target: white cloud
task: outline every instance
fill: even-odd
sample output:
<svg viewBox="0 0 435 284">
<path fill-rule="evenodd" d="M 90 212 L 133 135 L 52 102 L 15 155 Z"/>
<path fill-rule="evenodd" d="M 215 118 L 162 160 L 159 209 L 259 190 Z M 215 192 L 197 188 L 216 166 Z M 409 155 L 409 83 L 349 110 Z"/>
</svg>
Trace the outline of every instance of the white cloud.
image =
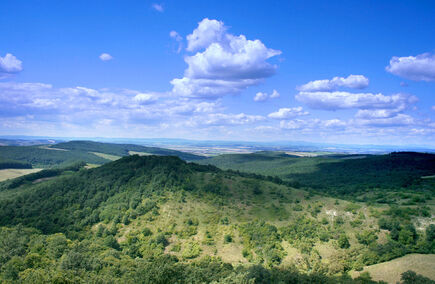
<svg viewBox="0 0 435 284">
<path fill-rule="evenodd" d="M 179 33 L 173 30 L 171 32 L 170 30 L 169 36 L 176 41 L 178 45 L 177 48 L 176 52 L 179 53 L 180 53 L 183 47 L 183 45 L 182 40 L 183 40 L 182 36 L 178 34 Z"/>
<path fill-rule="evenodd" d="M 235 114 L 213 113 L 215 114 L 209 114 L 209 115 L 205 117 L 201 117 L 196 121 L 200 124 L 207 125 L 240 125 L 252 123 L 264 120 L 265 119 L 263 116 L 255 115 L 248 115 L 243 113 L 237 114 L 236 114 Z"/>
<path fill-rule="evenodd" d="M 281 95 L 275 90 L 274 89 L 271 95 L 270 93 L 270 95 L 264 92 L 258 92 L 254 97 L 254 101 L 259 102 L 263 102 L 269 99 L 269 98 L 272 99 L 277 98 Z"/>
<path fill-rule="evenodd" d="M 164 12 L 164 8 L 163 5 L 155 3 L 153 3 L 152 6 L 153 9 L 159 12 Z"/>
<path fill-rule="evenodd" d="M 110 54 L 106 53 L 103 53 L 99 56 L 100 60 L 104 61 L 108 61 L 113 59 L 113 58 Z"/>
<path fill-rule="evenodd" d="M 360 109 L 391 109 L 402 110 L 411 104 L 415 103 L 418 99 L 414 96 L 402 94 L 397 94 L 390 96 L 386 96 L 382 94 L 338 92 L 301 92 L 296 95 L 297 100 L 304 103 L 313 108 L 318 109 L 330 110 L 347 109 L 355 108 Z"/>
<path fill-rule="evenodd" d="M 268 94 L 263 92 L 258 92 L 254 97 L 254 101 L 259 102 L 260 102 L 264 101 L 268 99 Z"/>
<path fill-rule="evenodd" d="M 424 53 L 416 56 L 400 57 L 395 57 L 397 56 L 391 58 L 389 66 L 386 67 L 386 71 L 398 76 L 408 79 L 418 81 L 435 81 L 435 54 L 428 53 Z"/>
<path fill-rule="evenodd" d="M 355 117 L 363 119 L 371 119 L 388 118 L 392 117 L 398 114 L 396 109 L 379 109 L 371 110 L 365 109 L 363 110 L 358 110 L 358 111 L 355 116 Z"/>
<path fill-rule="evenodd" d="M 308 112 L 304 111 L 302 107 L 295 107 L 293 108 L 281 108 L 276 112 L 271 113 L 267 116 L 270 118 L 277 119 L 286 119 L 293 118 L 299 116 L 304 116 L 309 114 Z"/>
<path fill-rule="evenodd" d="M 348 124 L 344 121 L 342 121 L 338 119 L 332 119 L 326 120 L 314 119 L 306 120 L 294 119 L 296 120 L 291 120 L 287 121 L 283 120 L 280 123 L 280 127 L 283 129 L 294 130 L 301 129 L 310 130 L 319 129 L 317 130 L 332 129 L 343 128 Z"/>
<path fill-rule="evenodd" d="M 434 110 L 435 112 L 435 104 L 433 107 L 432 105 L 432 110 Z"/>
<path fill-rule="evenodd" d="M 178 34 L 179 33 L 173 30 L 172 31 L 171 30 L 169 34 L 170 36 L 170 37 L 177 41 L 177 42 L 182 41 L 183 38 Z"/>
<path fill-rule="evenodd" d="M 414 125 L 416 122 L 414 118 L 409 115 L 405 114 L 396 114 L 398 115 L 375 118 L 372 117 L 368 119 L 358 119 L 353 122 L 358 125 L 370 126 L 381 127 L 405 126 L 407 126 Z"/>
<path fill-rule="evenodd" d="M 271 93 L 270 98 L 276 98 L 280 97 L 280 93 L 275 90 L 273 90 L 272 95 Z"/>
<path fill-rule="evenodd" d="M 192 33 L 187 36 L 188 46 L 186 47 L 187 51 L 193 52 L 201 49 L 206 48 L 210 45 L 215 42 L 223 42 L 225 35 L 227 29 L 222 21 L 213 20 L 207 19 L 209 18 L 204 18 L 198 25 L 198 26 Z"/>
<path fill-rule="evenodd" d="M 366 88 L 369 84 L 369 79 L 362 75 L 350 75 L 346 78 L 342 77 L 335 77 L 329 81 L 328 79 L 311 81 L 297 88 L 300 91 L 330 91 L 338 89 L 340 87 L 345 87 L 355 89 L 361 89 Z"/>
<path fill-rule="evenodd" d="M 153 102 L 157 99 L 155 95 L 150 93 L 138 93 L 133 99 L 134 101 L 140 104 L 145 104 Z"/>
<path fill-rule="evenodd" d="M 22 66 L 22 62 L 13 55 L 9 53 L 8 53 L 3 57 L 0 56 L 0 79 L 8 77 L 12 75 L 13 74 L 21 72 L 23 70 Z"/>
<path fill-rule="evenodd" d="M 241 92 L 245 88 L 259 83 L 264 79 L 274 74 L 277 67 L 267 62 L 268 59 L 280 54 L 280 51 L 267 48 L 260 40 L 247 40 L 245 35 L 235 36 L 226 32 L 226 28 L 222 22 L 215 20 L 203 19 L 193 33 L 187 36 L 188 45 L 186 51 L 199 51 L 195 54 L 184 58 L 188 66 L 182 79 L 172 79 L 173 93 L 179 95 L 193 97 L 217 97 Z"/>
</svg>

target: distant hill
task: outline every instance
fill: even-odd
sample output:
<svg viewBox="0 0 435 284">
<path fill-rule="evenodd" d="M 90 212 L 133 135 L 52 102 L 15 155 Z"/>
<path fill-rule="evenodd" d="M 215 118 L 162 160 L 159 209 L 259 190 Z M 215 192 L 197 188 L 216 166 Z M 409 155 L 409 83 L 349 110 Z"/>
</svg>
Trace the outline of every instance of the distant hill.
<svg viewBox="0 0 435 284">
<path fill-rule="evenodd" d="M 358 196 L 365 192 L 375 189 L 396 190 L 404 189 L 422 190 L 427 189 L 430 193 L 434 186 L 435 179 L 421 179 L 425 176 L 435 175 L 435 154 L 408 152 L 395 152 L 384 155 L 326 155 L 314 157 L 299 157 L 292 155 L 288 155 L 283 152 L 257 152 L 250 154 L 229 154 L 217 156 L 200 161 L 197 163 L 213 165 L 223 169 L 229 169 L 266 175 L 277 176 L 285 181 L 292 182 L 294 186 L 311 188 L 319 191 L 342 195 L 354 195 Z"/>
<path fill-rule="evenodd" d="M 176 156 L 184 160 L 191 161 L 200 160 L 206 157 L 196 155 L 189 153 L 173 150 L 155 147 L 148 147 L 139 145 L 129 144 L 123 144 L 105 143 L 89 141 L 71 141 L 69 142 L 61 143 L 53 145 L 52 147 L 61 149 L 101 153 L 120 156 L 126 156 L 132 153 L 129 152 L 136 152 L 140 154 L 151 155 Z"/>
<path fill-rule="evenodd" d="M 95 164 L 100 165 L 120 157 L 135 153 L 143 155 L 167 155 L 176 156 L 186 160 L 198 160 L 203 158 L 203 157 L 188 153 L 172 150 L 153 147 L 149 147 L 127 144 L 115 144 L 86 141 L 73 141 L 63 143 L 46 145 L 30 146 L 0 146 L 0 162 L 8 160 L 10 165 L 10 161 L 15 161 L 14 167 L 19 166 L 18 162 L 27 166 L 30 164 L 34 167 L 42 168 L 63 167 L 82 161 L 91 164 Z"/>
</svg>

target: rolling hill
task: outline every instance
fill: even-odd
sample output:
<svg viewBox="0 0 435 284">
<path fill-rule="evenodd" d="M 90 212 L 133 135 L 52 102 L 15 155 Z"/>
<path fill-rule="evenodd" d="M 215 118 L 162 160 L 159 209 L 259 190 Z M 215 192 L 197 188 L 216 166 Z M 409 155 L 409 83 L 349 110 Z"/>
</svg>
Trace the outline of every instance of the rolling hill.
<svg viewBox="0 0 435 284">
<path fill-rule="evenodd" d="M 426 198 L 435 195 L 435 179 L 421 177 L 429 177 L 435 173 L 435 154 L 430 154 L 410 152 L 395 152 L 385 155 L 326 155 L 314 157 L 303 157 L 287 154 L 283 152 L 257 152 L 250 154 L 230 154 L 217 156 L 200 161 L 197 163 L 214 165 L 222 169 L 230 169 L 244 172 L 276 176 L 298 188 L 308 188 L 335 196 L 350 197 L 360 201 L 369 201 L 385 203 L 395 202 L 395 197 L 388 194 L 397 195 L 398 192 L 403 192 L 421 194 L 422 198 Z"/>
<path fill-rule="evenodd" d="M 49 179 L 29 179 L 10 188 L 10 183 L 0 183 L 0 269 L 0 274 L 3 281 L 45 282 L 212 283 L 375 283 L 362 274 L 359 279 L 353 280 L 346 273 L 352 270 L 361 270 L 365 266 L 387 261 L 411 253 L 435 253 L 435 226 L 430 224 L 434 208 L 432 203 L 425 201 L 425 206 L 418 207 L 360 203 L 336 199 L 293 187 L 289 184 L 273 177 L 222 170 L 215 167 L 186 162 L 174 156 L 148 156 L 130 155 L 96 168 L 87 169 L 80 166 L 65 170 Z"/>
<path fill-rule="evenodd" d="M 172 150 L 153 147 L 148 147 L 130 144 L 119 144 L 103 143 L 88 141 L 73 141 L 55 144 L 31 146 L 0 146 L 0 166 L 8 161 L 14 163 L 13 167 L 24 165 L 28 167 L 30 165 L 37 168 L 43 168 L 64 167 L 82 161 L 87 163 L 100 165 L 120 157 L 129 155 L 132 151 L 136 153 L 150 155 L 148 154 L 156 155 L 177 156 L 185 160 L 198 160 L 203 158 L 203 157 L 179 151 Z"/>
</svg>

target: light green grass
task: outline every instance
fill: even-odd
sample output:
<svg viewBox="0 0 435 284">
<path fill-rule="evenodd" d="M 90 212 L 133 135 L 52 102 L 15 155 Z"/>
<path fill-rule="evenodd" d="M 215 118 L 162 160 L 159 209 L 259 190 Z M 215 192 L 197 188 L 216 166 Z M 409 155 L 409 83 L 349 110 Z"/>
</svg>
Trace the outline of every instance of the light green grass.
<svg viewBox="0 0 435 284">
<path fill-rule="evenodd" d="M 425 179 L 430 179 L 435 178 L 435 175 L 431 175 L 429 176 L 423 176 L 420 178 Z"/>
<path fill-rule="evenodd" d="M 4 169 L 0 170 L 0 181 L 2 181 L 15 178 L 32 173 L 33 173 L 37 172 L 43 169 L 37 168 L 35 169 Z"/>
<path fill-rule="evenodd" d="M 381 280 L 385 281 L 389 283 L 395 283 L 400 281 L 401 275 L 404 272 L 411 270 L 415 272 L 431 279 L 435 281 L 435 254 L 430 254 L 426 255 L 422 254 L 411 254 L 390 261 L 374 265 L 368 266 L 364 268 L 363 272 L 367 271 L 371 275 L 373 280 Z M 357 277 L 360 273 L 356 272 L 352 272 L 352 277 Z"/>
<path fill-rule="evenodd" d="M 153 154 L 145 152 L 129 151 L 128 150 L 129 155 L 133 155 L 146 156 L 153 155 Z"/>
<path fill-rule="evenodd" d="M 121 158 L 120 156 L 112 155 L 103 153 L 95 152 L 89 152 L 100 157 L 108 160 L 113 161 L 117 160 Z"/>
</svg>

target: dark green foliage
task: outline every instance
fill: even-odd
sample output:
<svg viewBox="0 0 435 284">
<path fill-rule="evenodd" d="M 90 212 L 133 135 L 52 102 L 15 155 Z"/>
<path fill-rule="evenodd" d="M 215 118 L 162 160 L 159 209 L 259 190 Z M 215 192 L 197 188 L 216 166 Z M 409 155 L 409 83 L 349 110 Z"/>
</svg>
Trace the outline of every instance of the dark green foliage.
<svg viewBox="0 0 435 284">
<path fill-rule="evenodd" d="M 345 249 L 350 247 L 350 244 L 348 239 L 346 235 L 345 234 L 341 234 L 337 241 L 338 242 L 338 246 L 341 248 Z"/>
<path fill-rule="evenodd" d="M 33 166 L 29 163 L 18 161 L 17 161 L 10 159 L 6 159 L 0 156 L 0 169 L 9 169 L 7 168 L 16 169 L 31 169 L 32 167 Z"/>
<path fill-rule="evenodd" d="M 227 243 L 231 243 L 233 240 L 231 236 L 231 235 L 226 234 L 224 237 L 224 242 Z"/>
<path fill-rule="evenodd" d="M 413 271 L 410 270 L 405 272 L 401 275 L 402 284 L 434 284 L 435 282 L 435 281 L 421 275 L 418 275 Z"/>
<path fill-rule="evenodd" d="M 356 237 L 359 243 L 366 245 L 369 245 L 376 241 L 378 237 L 377 236 L 376 232 L 368 230 L 365 230 L 361 232 L 356 234 Z"/>
</svg>

